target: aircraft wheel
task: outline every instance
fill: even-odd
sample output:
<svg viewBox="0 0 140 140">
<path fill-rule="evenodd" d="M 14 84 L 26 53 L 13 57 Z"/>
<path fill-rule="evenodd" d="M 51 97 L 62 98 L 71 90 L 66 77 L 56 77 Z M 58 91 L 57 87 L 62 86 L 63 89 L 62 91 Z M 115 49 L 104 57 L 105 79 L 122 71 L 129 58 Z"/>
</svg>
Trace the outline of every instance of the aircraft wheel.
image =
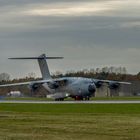
<svg viewBox="0 0 140 140">
<path fill-rule="evenodd" d="M 89 97 L 85 97 L 85 100 L 90 100 L 90 98 Z"/>
</svg>

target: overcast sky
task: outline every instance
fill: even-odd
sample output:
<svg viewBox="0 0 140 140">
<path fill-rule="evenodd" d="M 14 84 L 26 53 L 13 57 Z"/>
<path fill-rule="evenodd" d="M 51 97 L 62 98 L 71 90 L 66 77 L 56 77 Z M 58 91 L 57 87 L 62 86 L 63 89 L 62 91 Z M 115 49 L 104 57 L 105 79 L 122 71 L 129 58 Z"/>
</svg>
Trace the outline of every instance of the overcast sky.
<svg viewBox="0 0 140 140">
<path fill-rule="evenodd" d="M 43 53 L 45 53 L 49 56 L 64 56 L 65 60 L 49 60 L 50 72 L 60 71 L 65 72 L 69 70 L 77 70 L 94 68 L 108 66 L 125 66 L 129 73 L 138 73 L 140 70 L 140 0 L 69 0 L 0 0 L 0 73 L 5 72 L 9 73 L 14 78 L 23 77 L 31 72 L 35 72 L 37 76 L 40 76 L 40 72 L 36 61 L 12 61 L 7 59 L 8 57 L 29 56 L 38 56 Z"/>
</svg>

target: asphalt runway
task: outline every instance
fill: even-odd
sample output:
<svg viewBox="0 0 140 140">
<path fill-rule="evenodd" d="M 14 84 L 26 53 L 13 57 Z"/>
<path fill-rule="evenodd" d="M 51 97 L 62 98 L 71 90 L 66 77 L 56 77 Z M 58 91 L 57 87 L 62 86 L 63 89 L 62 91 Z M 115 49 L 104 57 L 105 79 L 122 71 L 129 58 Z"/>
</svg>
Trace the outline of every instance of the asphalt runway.
<svg viewBox="0 0 140 140">
<path fill-rule="evenodd" d="M 109 101 L 103 100 L 99 100 L 93 101 L 95 100 L 89 101 L 39 101 L 25 100 L 24 101 L 22 100 L 19 101 L 15 100 L 10 101 L 4 100 L 0 100 L 0 103 L 24 103 L 39 104 L 140 104 L 140 100 L 138 101 L 133 101 L 123 100 L 119 101 L 117 100 Z"/>
</svg>

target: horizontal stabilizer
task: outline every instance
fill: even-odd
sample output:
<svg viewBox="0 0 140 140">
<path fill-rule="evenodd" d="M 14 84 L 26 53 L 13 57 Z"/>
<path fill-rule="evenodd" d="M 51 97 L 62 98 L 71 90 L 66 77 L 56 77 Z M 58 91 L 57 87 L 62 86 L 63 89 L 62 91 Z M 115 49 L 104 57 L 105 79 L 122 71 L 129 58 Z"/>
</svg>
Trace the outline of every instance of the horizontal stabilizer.
<svg viewBox="0 0 140 140">
<path fill-rule="evenodd" d="M 52 79 L 49 71 L 48 65 L 46 60 L 51 59 L 63 59 L 63 57 L 48 57 L 44 54 L 43 54 L 38 57 L 20 57 L 10 58 L 8 59 L 21 60 L 38 60 L 39 66 L 41 71 L 42 77 L 44 80 Z"/>
<path fill-rule="evenodd" d="M 10 59 L 63 59 L 63 57 L 17 57 L 15 58 L 7 58 Z"/>
</svg>

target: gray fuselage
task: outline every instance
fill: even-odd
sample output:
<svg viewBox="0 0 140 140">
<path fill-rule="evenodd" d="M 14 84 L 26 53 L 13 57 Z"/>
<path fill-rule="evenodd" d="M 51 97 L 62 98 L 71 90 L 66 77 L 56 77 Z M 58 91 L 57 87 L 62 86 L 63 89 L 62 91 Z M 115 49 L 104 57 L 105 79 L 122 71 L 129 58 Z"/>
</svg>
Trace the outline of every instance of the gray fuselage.
<svg viewBox="0 0 140 140">
<path fill-rule="evenodd" d="M 96 87 L 93 81 L 91 81 L 93 80 L 88 78 L 74 77 L 66 77 L 64 78 L 54 79 L 51 84 L 54 85 L 54 82 L 57 81 L 66 81 L 63 83 L 57 83 L 59 84 L 57 88 L 54 88 L 47 83 L 44 83 L 43 85 L 47 91 L 49 91 L 50 94 L 57 94 L 61 93 L 61 97 L 63 92 L 64 93 L 64 97 L 67 92 L 71 98 L 72 97 L 75 98 L 76 96 L 84 98 L 93 96 L 96 90 Z"/>
</svg>

